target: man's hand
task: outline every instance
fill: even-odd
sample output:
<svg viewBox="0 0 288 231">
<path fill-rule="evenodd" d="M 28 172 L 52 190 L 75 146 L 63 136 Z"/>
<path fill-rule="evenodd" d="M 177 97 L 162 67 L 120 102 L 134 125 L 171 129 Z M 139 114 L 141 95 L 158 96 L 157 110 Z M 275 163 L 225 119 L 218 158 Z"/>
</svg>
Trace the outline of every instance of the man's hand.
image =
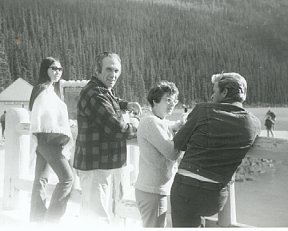
<svg viewBox="0 0 288 231">
<path fill-rule="evenodd" d="M 183 113 L 180 120 L 177 120 L 171 127 L 174 132 L 180 131 L 179 130 L 182 126 L 183 128 L 184 123 L 185 124 L 187 120 L 188 113 Z"/>
<path fill-rule="evenodd" d="M 128 128 L 126 132 L 128 132 L 128 136 L 127 139 L 130 140 L 128 139 L 133 139 L 137 137 L 137 127 L 136 127 L 131 123 L 129 123 L 127 124 Z"/>
<path fill-rule="evenodd" d="M 142 114 L 142 110 L 141 105 L 137 102 L 129 102 L 127 106 L 127 108 L 129 111 L 133 111 L 135 115 L 139 116 L 140 115 Z"/>
</svg>

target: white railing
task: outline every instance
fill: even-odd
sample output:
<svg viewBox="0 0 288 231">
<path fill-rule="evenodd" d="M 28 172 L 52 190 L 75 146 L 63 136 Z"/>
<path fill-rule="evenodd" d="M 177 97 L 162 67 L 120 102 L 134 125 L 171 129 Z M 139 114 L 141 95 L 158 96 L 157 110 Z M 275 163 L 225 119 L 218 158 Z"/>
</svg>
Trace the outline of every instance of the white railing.
<svg viewBox="0 0 288 231">
<path fill-rule="evenodd" d="M 20 108 L 14 108 L 7 111 L 6 122 L 5 162 L 4 179 L 3 209 L 17 209 L 19 202 L 21 191 L 31 191 L 33 180 L 31 176 L 31 170 L 29 166 L 30 158 L 29 152 L 30 142 L 29 130 L 30 124 L 29 117 L 29 113 L 26 109 Z M 247 156 L 281 160 L 288 160 L 287 149 L 288 151 L 288 140 L 283 139 L 279 139 L 259 137 L 249 152 Z M 235 187 L 233 183 L 229 187 L 229 198 L 223 210 L 218 215 L 218 220 L 207 218 L 208 223 L 213 226 L 228 227 L 235 227 L 246 226 L 237 223 L 235 196 Z M 135 182 L 138 172 L 138 149 L 137 144 L 128 142 L 129 145 L 128 150 L 128 170 L 131 170 L 126 179 L 126 185 L 133 187 L 133 182 Z M 125 204 L 119 211 L 119 213 L 124 212 L 120 216 L 124 218 L 128 216 L 137 217 L 137 215 L 132 213 L 138 213 L 136 206 L 127 208 L 130 212 L 125 211 Z M 54 185 L 48 185 L 48 192 L 53 190 Z"/>
</svg>

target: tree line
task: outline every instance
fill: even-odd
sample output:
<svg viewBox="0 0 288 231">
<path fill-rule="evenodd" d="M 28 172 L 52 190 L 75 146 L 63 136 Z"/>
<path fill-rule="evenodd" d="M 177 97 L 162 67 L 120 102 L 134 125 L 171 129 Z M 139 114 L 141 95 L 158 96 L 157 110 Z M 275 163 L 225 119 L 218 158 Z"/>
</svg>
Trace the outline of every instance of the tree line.
<svg viewBox="0 0 288 231">
<path fill-rule="evenodd" d="M 96 55 L 100 52 L 110 50 L 119 54 L 122 59 L 122 75 L 119 79 L 116 88 L 117 94 L 129 100 L 136 100 L 145 105 L 147 91 L 159 80 L 164 79 L 175 82 L 180 92 L 179 99 L 181 103 L 189 104 L 210 100 L 211 86 L 210 79 L 212 74 L 224 72 L 238 72 L 246 78 L 248 83 L 248 90 L 247 103 L 251 105 L 283 105 L 288 103 L 288 81 L 287 77 L 288 67 L 288 18 L 287 14 L 288 4 L 287 0 L 270 1 L 266 0 L 216 0 L 212 1 L 204 0 L 145 1 L 137 0 L 84 0 L 0 0 L 0 65 L 1 85 L 4 89 L 13 81 L 20 77 L 35 85 L 37 81 L 40 62 L 45 56 L 53 56 L 59 59 L 64 68 L 63 78 L 67 80 L 90 79 L 94 72 Z"/>
</svg>

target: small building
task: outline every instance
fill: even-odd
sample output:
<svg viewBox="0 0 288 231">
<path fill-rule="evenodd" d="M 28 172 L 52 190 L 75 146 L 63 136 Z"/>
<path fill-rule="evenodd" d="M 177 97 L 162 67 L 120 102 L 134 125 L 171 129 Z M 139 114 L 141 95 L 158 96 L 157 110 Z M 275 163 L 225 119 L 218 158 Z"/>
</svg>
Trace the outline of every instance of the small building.
<svg viewBox="0 0 288 231">
<path fill-rule="evenodd" d="M 33 88 L 33 86 L 22 78 L 18 78 L 4 90 L 0 93 L 0 114 L 5 110 L 9 109 L 10 108 L 20 107 L 28 109 L 29 102 L 31 93 Z"/>
</svg>

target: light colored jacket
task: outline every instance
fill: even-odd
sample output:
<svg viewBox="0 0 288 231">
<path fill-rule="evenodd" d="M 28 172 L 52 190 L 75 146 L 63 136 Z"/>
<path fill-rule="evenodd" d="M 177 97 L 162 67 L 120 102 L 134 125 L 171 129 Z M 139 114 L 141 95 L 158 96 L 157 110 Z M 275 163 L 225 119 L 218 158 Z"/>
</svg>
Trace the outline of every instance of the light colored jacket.
<svg viewBox="0 0 288 231">
<path fill-rule="evenodd" d="M 35 100 L 33 106 L 30 116 L 31 125 L 30 129 L 31 135 L 31 145 L 30 149 L 32 157 L 32 160 L 37 147 L 37 137 L 32 134 L 39 133 L 58 133 L 66 135 L 70 138 L 68 143 L 64 146 L 62 152 L 64 156 L 68 159 L 70 159 L 71 152 L 69 151 L 73 148 L 74 144 L 69 122 L 67 106 L 56 94 L 54 91 L 53 86 L 50 86 L 39 94 Z"/>
<path fill-rule="evenodd" d="M 139 172 L 135 187 L 137 189 L 146 192 L 164 195 L 169 195 L 173 180 L 177 170 L 177 160 L 181 153 L 174 149 L 173 134 L 172 127 L 178 122 L 173 122 L 165 119 L 161 119 L 152 114 L 141 119 L 137 131 L 137 138 L 140 152 L 139 165 Z"/>
</svg>

